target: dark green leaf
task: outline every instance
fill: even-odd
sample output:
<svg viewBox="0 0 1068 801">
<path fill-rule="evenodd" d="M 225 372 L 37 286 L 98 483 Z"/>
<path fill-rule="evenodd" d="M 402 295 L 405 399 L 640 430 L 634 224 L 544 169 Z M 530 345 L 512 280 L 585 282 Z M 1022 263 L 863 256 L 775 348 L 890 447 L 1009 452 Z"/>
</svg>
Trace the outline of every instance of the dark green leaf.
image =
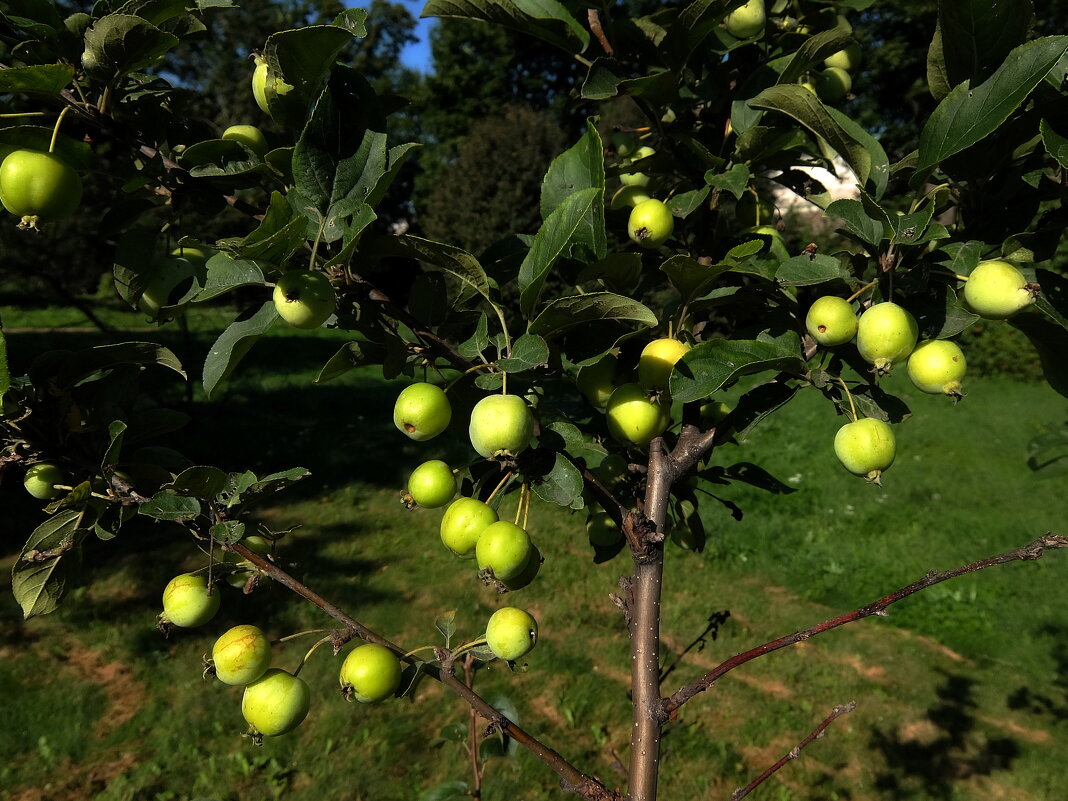
<svg viewBox="0 0 1068 801">
<path fill-rule="evenodd" d="M 548 219 L 554 211 L 578 191 L 595 188 L 603 195 L 605 184 L 603 144 L 597 130 L 592 124 L 588 124 L 586 132 L 575 145 L 553 160 L 542 182 L 540 204 L 542 219 Z M 607 249 L 603 202 L 590 205 L 585 216 L 578 224 L 571 242 L 586 245 L 598 260 L 606 255 Z"/>
<path fill-rule="evenodd" d="M 851 30 L 847 27 L 838 27 L 820 32 L 808 38 L 794 54 L 778 79 L 778 84 L 794 84 L 814 66 L 822 66 L 822 60 L 843 49 L 853 41 Z"/>
<path fill-rule="evenodd" d="M 354 35 L 360 38 L 367 38 L 366 21 L 368 17 L 368 13 L 367 9 L 361 8 L 349 8 L 336 16 L 331 24 L 345 29 Z"/>
<path fill-rule="evenodd" d="M 303 126 L 307 116 L 307 109 L 319 94 L 323 80 L 340 53 L 352 40 L 352 35 L 346 28 L 330 25 L 314 25 L 272 33 L 267 39 L 262 54 L 268 65 L 268 77 L 265 93 L 271 116 L 277 121 L 292 128 Z M 357 128 L 346 132 L 356 137 L 362 129 Z M 362 110 L 352 109 L 358 115 Z"/>
<path fill-rule="evenodd" d="M 314 383 L 319 384 L 325 383 L 355 368 L 369 364 L 380 364 L 385 357 L 385 349 L 381 344 L 364 341 L 353 341 L 342 346 L 322 368 Z"/>
<path fill-rule="evenodd" d="M 79 531 L 83 513 L 78 510 L 66 510 L 39 524 L 22 549 L 12 568 L 12 594 L 22 610 L 24 618 L 51 613 L 57 607 L 65 591 L 69 562 L 66 557 L 85 534 Z M 44 556 L 50 552 L 59 554 L 49 557 Z"/>
<path fill-rule="evenodd" d="M 229 485 L 229 476 L 219 468 L 211 466 L 193 466 L 184 470 L 168 484 L 164 485 L 161 489 L 168 489 L 179 494 L 210 500 L 223 491 Z"/>
<path fill-rule="evenodd" d="M 0 410 L 2 410 L 2 404 L 4 396 L 11 386 L 11 381 L 7 355 L 6 339 L 2 329 L 0 329 Z"/>
<path fill-rule="evenodd" d="M 683 402 L 697 401 L 707 398 L 728 383 L 743 375 L 770 370 L 800 371 L 804 368 L 800 353 L 800 341 L 792 331 L 773 341 L 716 339 L 700 343 L 692 349 L 676 364 L 671 376 L 669 389 L 674 399 Z"/>
<path fill-rule="evenodd" d="M 266 282 L 258 264 L 252 261 L 234 259 L 226 253 L 216 252 L 205 264 L 205 279 L 202 287 L 194 297 L 197 302 L 209 300 L 243 286 L 262 286 Z"/>
<path fill-rule="evenodd" d="M 476 258 L 457 247 L 412 236 L 391 237 L 382 247 L 383 252 L 392 255 L 405 256 L 429 263 L 446 271 L 461 283 L 466 289 L 458 302 L 477 294 L 492 302 L 491 287 L 490 280 Z"/>
<path fill-rule="evenodd" d="M 941 101 L 952 89 L 946 69 L 941 33 L 937 25 L 928 51 L 927 60 L 927 75 L 928 87 L 935 100 Z"/>
<path fill-rule="evenodd" d="M 157 364 L 172 370 L 185 379 L 186 375 L 177 357 L 169 350 L 155 343 L 147 342 L 126 342 L 115 345 L 97 346 L 79 354 L 77 359 L 70 360 L 55 379 L 60 386 L 69 387 L 94 373 L 125 365 L 142 365 Z"/>
<path fill-rule="evenodd" d="M 948 86 L 953 87 L 967 80 L 974 84 L 980 83 L 990 76 L 1002 63 L 1012 50 L 1027 39 L 1033 19 L 1032 0 L 941 0 L 938 4 L 938 26 Z"/>
<path fill-rule="evenodd" d="M 170 33 L 166 33 L 140 17 L 123 14 L 109 14 L 97 20 L 85 35 L 85 48 L 82 58 L 82 66 L 87 73 L 102 81 L 108 81 L 120 76 L 149 66 L 179 43 L 179 39 Z"/>
<path fill-rule="evenodd" d="M 584 484 L 581 474 L 577 468 L 562 454 L 556 452 L 551 468 L 545 473 L 535 478 L 532 482 L 532 489 L 537 496 L 545 501 L 566 507 L 574 505 L 578 501 L 576 508 L 581 508 L 582 504 L 580 500 Z"/>
<path fill-rule="evenodd" d="M 127 430 L 127 424 L 120 420 L 115 420 L 108 426 L 108 437 L 109 443 L 101 460 L 101 471 L 107 471 L 113 468 L 118 463 L 122 449 L 124 440 L 124 436 Z"/>
<path fill-rule="evenodd" d="M 611 320 L 637 323 L 647 327 L 658 325 L 657 317 L 647 307 L 635 300 L 608 292 L 601 292 L 562 298 L 550 302 L 530 324 L 529 332 L 547 337 L 555 336 L 570 328 L 590 323 Z"/>
<path fill-rule="evenodd" d="M 1047 120 L 1043 119 L 1040 123 L 1040 130 L 1044 147 L 1049 155 L 1055 159 L 1062 168 L 1068 169 L 1068 139 L 1064 138 L 1054 131 Z"/>
<path fill-rule="evenodd" d="M 730 264 L 705 265 L 688 256 L 679 254 L 669 258 L 661 264 L 660 268 L 668 277 L 671 283 L 685 300 L 689 300 L 703 293 L 708 289 L 718 276 L 732 269 Z"/>
<path fill-rule="evenodd" d="M 277 264 L 283 264 L 304 245 L 307 231 L 307 220 L 301 215 L 296 215 L 283 194 L 276 191 L 271 194 L 270 204 L 266 213 L 256 229 L 246 236 L 237 247 L 237 255 L 244 260 L 257 260 Z"/>
<path fill-rule="evenodd" d="M 255 343 L 273 324 L 278 318 L 278 313 L 272 300 L 268 300 L 257 310 L 244 312 L 221 334 L 212 346 L 205 361 L 203 372 L 203 384 L 207 396 L 211 398 L 220 385 L 233 371 L 242 358 L 246 355 Z"/>
<path fill-rule="evenodd" d="M 1056 36 L 1037 39 L 1014 49 L 991 77 L 973 89 L 968 82 L 957 85 L 932 113 L 920 134 L 916 181 L 926 176 L 929 170 L 947 158 L 977 143 L 996 130 L 1027 97 L 1068 49 L 1068 36 Z"/>
<path fill-rule="evenodd" d="M 842 267 L 838 259 L 830 256 L 818 254 L 811 257 L 806 255 L 795 256 L 780 264 L 775 274 L 776 280 L 781 284 L 789 286 L 801 286 L 818 284 L 838 278 L 844 278 L 849 275 Z"/>
<path fill-rule="evenodd" d="M 549 349 L 544 339 L 540 336 L 532 334 L 523 334 L 513 344 L 510 358 L 501 359 L 498 363 L 500 369 L 509 373 L 519 373 L 546 365 L 549 357 Z"/>
<path fill-rule="evenodd" d="M 213 525 L 210 530 L 210 536 L 218 543 L 224 545 L 230 545 L 240 541 L 244 537 L 246 527 L 244 523 L 232 520 L 228 520 Z"/>
<path fill-rule="evenodd" d="M 73 77 L 74 69 L 71 65 L 61 64 L 49 64 L 45 65 L 6 67 L 0 71 L 0 93 L 17 93 L 21 92 L 51 95 L 59 95 Z"/>
<path fill-rule="evenodd" d="M 874 247 L 888 237 L 884 224 L 869 215 L 860 201 L 849 199 L 841 199 L 830 204 L 826 210 L 828 217 L 842 219 L 845 228 L 862 242 Z"/>
<path fill-rule="evenodd" d="M 699 189 L 673 195 L 667 200 L 666 204 L 674 217 L 684 219 L 699 207 L 703 205 L 710 191 L 710 187 L 706 186 Z"/>
<path fill-rule="evenodd" d="M 194 519 L 201 513 L 201 503 L 197 498 L 193 497 L 180 496 L 168 491 L 159 491 L 149 501 L 141 504 L 138 513 L 158 520 L 177 521 Z"/>
<path fill-rule="evenodd" d="M 446 648 L 451 647 L 451 637 L 455 634 L 456 628 L 455 618 L 456 616 L 456 610 L 449 610 L 438 617 L 435 621 L 435 627 L 443 636 Z"/>
<path fill-rule="evenodd" d="M 751 176 L 749 169 L 745 164 L 734 164 L 729 171 L 718 174 L 710 171 L 705 174 L 705 180 L 708 184 L 721 190 L 729 191 L 736 199 L 740 199 L 748 186 Z"/>
<path fill-rule="evenodd" d="M 481 20 L 512 29 L 529 36 L 535 36 L 570 53 L 582 53 L 589 43 L 589 33 L 575 19 L 563 4 L 554 0 L 429 0 L 423 7 L 420 17 L 457 17 Z"/>
</svg>

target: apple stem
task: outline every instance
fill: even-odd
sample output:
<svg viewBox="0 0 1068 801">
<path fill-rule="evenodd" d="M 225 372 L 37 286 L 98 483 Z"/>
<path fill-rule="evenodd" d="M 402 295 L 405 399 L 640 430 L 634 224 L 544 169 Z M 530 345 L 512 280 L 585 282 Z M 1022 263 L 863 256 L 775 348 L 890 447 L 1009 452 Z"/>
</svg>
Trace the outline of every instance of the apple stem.
<svg viewBox="0 0 1068 801">
<path fill-rule="evenodd" d="M 308 659 L 313 653 L 318 648 L 324 643 L 329 642 L 333 639 L 333 634 L 329 634 L 319 640 L 311 647 L 300 661 L 292 673 L 293 676 L 298 676 Z"/>
<path fill-rule="evenodd" d="M 406 659 L 411 656 L 417 653 L 427 650 L 433 650 L 437 647 L 435 646 L 428 645 L 415 648 L 403 654 L 401 658 Z"/>
<path fill-rule="evenodd" d="M 330 631 L 330 629 L 314 629 L 300 632 L 285 636 L 271 642 L 272 645 L 280 644 L 300 637 L 312 634 L 319 634 Z"/>
<path fill-rule="evenodd" d="M 863 286 L 847 298 L 846 299 L 847 302 L 851 302 L 870 289 L 874 288 L 879 282 L 878 278 L 876 280 Z"/>
<path fill-rule="evenodd" d="M 532 498 L 532 493 L 530 489 L 527 485 L 523 485 L 526 489 L 526 503 L 524 511 L 522 529 L 527 530 L 527 524 Z"/>
<path fill-rule="evenodd" d="M 524 495 L 527 486 L 524 482 L 520 488 L 518 501 L 514 521 L 514 525 L 518 526 L 523 509 Z"/>
<path fill-rule="evenodd" d="M 488 505 L 505 484 L 513 475 L 513 471 L 508 471 L 484 502 Z"/>
<path fill-rule="evenodd" d="M 857 421 L 857 415 L 853 399 L 848 387 L 842 378 L 838 375 L 837 379 L 843 388 L 849 401 L 852 418 L 853 423 Z"/>
<path fill-rule="evenodd" d="M 54 151 L 59 132 L 60 126 L 65 116 L 71 108 L 70 106 L 65 106 L 60 113 L 55 124 L 49 146 L 48 153 L 53 153 Z"/>
</svg>

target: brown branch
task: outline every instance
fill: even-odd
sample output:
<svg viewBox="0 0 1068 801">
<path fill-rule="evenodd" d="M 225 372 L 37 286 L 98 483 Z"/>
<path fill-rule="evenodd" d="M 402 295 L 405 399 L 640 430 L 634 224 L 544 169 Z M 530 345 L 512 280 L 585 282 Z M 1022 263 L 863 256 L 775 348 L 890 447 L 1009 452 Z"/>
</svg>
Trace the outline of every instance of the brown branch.
<svg viewBox="0 0 1068 801">
<path fill-rule="evenodd" d="M 829 630 L 875 615 L 884 616 L 886 608 L 897 601 L 936 584 L 990 567 L 1017 561 L 1033 561 L 1041 558 L 1046 550 L 1068 548 L 1068 536 L 1048 533 L 1026 546 L 943 572 L 930 571 L 920 580 L 887 595 L 870 604 L 830 619 L 811 627 L 779 638 L 737 655 L 725 661 L 696 681 L 683 687 L 664 700 L 663 709 L 666 715 L 673 717 L 682 705 L 700 693 L 710 688 L 724 675 L 739 666 L 772 652 L 808 639 Z"/>
<path fill-rule="evenodd" d="M 597 10 L 593 8 L 588 8 L 588 20 L 591 31 L 607 55 L 614 55 L 614 51 L 606 36 Z"/>
<path fill-rule="evenodd" d="M 469 723 L 469 753 L 473 778 L 473 785 L 470 795 L 474 801 L 481 799 L 481 788 L 483 772 L 479 762 L 479 746 L 477 720 L 478 714 L 473 706 L 470 710 Z M 464 658 L 463 665 L 465 684 L 469 689 L 473 689 L 474 659 L 473 655 L 469 653 Z"/>
<path fill-rule="evenodd" d="M 749 795 L 752 791 L 789 762 L 799 757 L 801 751 L 814 740 L 822 737 L 826 729 L 838 718 L 856 709 L 856 701 L 851 701 L 844 705 L 836 706 L 828 716 L 807 736 L 796 746 L 759 776 L 743 788 L 739 788 L 732 793 L 730 801 L 739 801 Z"/>
<path fill-rule="evenodd" d="M 432 664 L 424 663 L 421 668 L 426 674 L 462 698 L 483 718 L 506 734 L 557 773 L 564 789 L 591 801 L 621 801 L 620 796 L 612 792 L 600 781 L 583 773 L 557 752 L 500 713 L 450 671 L 442 670 Z M 271 562 L 237 542 L 226 547 L 254 565 L 258 569 L 343 624 L 349 635 L 333 637 L 335 649 L 353 637 L 378 644 L 388 648 L 411 664 L 415 663 L 414 657 L 405 657 L 406 650 L 375 633 Z"/>
</svg>

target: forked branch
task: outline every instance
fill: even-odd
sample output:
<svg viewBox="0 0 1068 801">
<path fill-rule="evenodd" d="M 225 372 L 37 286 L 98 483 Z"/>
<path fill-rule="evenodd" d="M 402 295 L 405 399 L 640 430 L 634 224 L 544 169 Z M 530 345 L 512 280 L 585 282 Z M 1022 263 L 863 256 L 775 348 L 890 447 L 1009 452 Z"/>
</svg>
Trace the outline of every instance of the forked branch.
<svg viewBox="0 0 1068 801">
<path fill-rule="evenodd" d="M 1033 561 L 1041 558 L 1046 550 L 1068 548 L 1068 537 L 1058 534 L 1049 533 L 1025 546 L 944 572 L 930 571 L 920 580 L 887 595 L 870 604 L 830 619 L 809 628 L 776 639 L 730 658 L 697 680 L 681 688 L 663 701 L 664 714 L 673 717 L 682 705 L 700 693 L 712 687 L 718 679 L 737 667 L 772 652 L 805 640 L 829 630 L 848 624 L 873 615 L 884 615 L 886 608 L 897 601 L 936 584 L 990 567 L 1017 561 Z"/>
<path fill-rule="evenodd" d="M 826 729 L 838 718 L 856 709 L 856 702 L 851 700 L 848 704 L 836 706 L 831 712 L 813 731 L 781 758 L 745 787 L 737 789 L 732 793 L 730 801 L 740 801 L 789 762 L 799 757 L 801 751 L 814 740 L 822 737 Z"/>
</svg>

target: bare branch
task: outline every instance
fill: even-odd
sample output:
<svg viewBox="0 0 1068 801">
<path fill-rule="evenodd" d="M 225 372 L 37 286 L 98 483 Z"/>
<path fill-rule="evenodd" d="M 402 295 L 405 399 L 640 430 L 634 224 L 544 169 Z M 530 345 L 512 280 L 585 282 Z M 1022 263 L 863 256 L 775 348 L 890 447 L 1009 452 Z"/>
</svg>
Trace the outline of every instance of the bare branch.
<svg viewBox="0 0 1068 801">
<path fill-rule="evenodd" d="M 610 56 L 614 55 L 614 51 L 604 32 L 597 9 L 588 8 L 588 21 L 592 32 L 606 54 Z"/>
<path fill-rule="evenodd" d="M 436 666 L 424 663 L 422 668 L 426 673 L 466 701 L 481 717 L 493 724 L 557 773 L 563 788 L 590 801 L 620 801 L 620 797 L 595 778 L 584 774 L 557 752 L 502 715 L 450 671 L 440 670 Z M 405 649 L 380 636 L 316 593 L 273 563 L 238 543 L 226 547 L 254 565 L 261 571 L 343 624 L 349 636 L 340 635 L 332 637 L 335 648 L 354 637 L 384 646 L 410 663 L 414 663 L 414 657 L 404 657 Z"/>
<path fill-rule="evenodd" d="M 838 718 L 856 709 L 856 701 L 851 701 L 844 705 L 836 706 L 828 716 L 807 736 L 797 745 L 755 779 L 743 788 L 739 788 L 732 793 L 730 801 L 740 801 L 789 762 L 799 757 L 801 751 L 814 740 L 822 737 L 826 729 Z"/>
<path fill-rule="evenodd" d="M 809 628 L 779 638 L 737 655 L 725 661 L 696 681 L 683 687 L 664 700 L 663 708 L 666 714 L 673 717 L 681 706 L 695 696 L 711 687 L 724 675 L 739 666 L 772 652 L 830 630 L 873 615 L 884 615 L 887 607 L 895 602 L 936 584 L 990 567 L 1017 561 L 1033 561 L 1041 558 L 1046 550 L 1068 548 L 1068 537 L 1052 533 L 1048 534 L 1023 547 L 981 560 L 945 572 L 930 571 L 920 580 L 887 595 L 870 604 L 830 619 Z"/>
</svg>

